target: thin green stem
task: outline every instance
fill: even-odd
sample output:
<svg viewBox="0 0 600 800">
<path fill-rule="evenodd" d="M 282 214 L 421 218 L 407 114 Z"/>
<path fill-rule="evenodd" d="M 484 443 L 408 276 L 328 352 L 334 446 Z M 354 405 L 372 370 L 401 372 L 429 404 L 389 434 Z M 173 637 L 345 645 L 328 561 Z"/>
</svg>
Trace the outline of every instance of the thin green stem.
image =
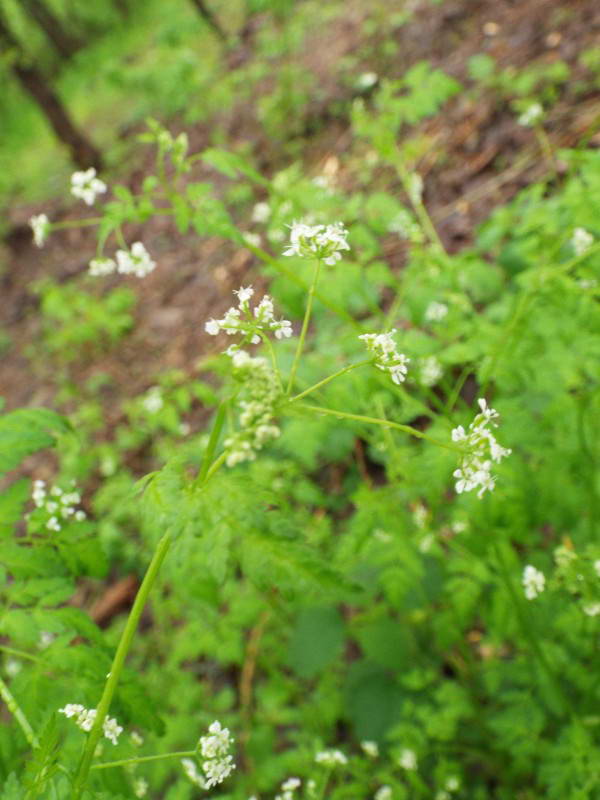
<svg viewBox="0 0 600 800">
<path fill-rule="evenodd" d="M 197 487 L 201 486 L 205 481 L 210 468 L 211 464 L 222 430 L 224 424 L 227 411 L 227 402 L 222 402 L 219 407 L 213 425 L 205 453 L 204 454 L 197 478 L 195 483 Z"/>
<path fill-rule="evenodd" d="M 91 225 L 98 225 L 103 221 L 103 217 L 92 217 L 90 218 L 85 218 L 77 220 L 67 220 L 60 222 L 51 223 L 51 230 L 57 230 L 75 228 Z"/>
<path fill-rule="evenodd" d="M 171 545 L 171 534 L 167 532 L 159 541 L 141 586 L 137 594 L 124 630 L 121 636 L 101 699 L 98 706 L 94 724 L 87 739 L 73 787 L 73 800 L 79 800 L 85 788 L 94 753 L 102 732 L 102 727 L 120 678 L 124 664 L 142 613 L 161 566 Z"/>
<path fill-rule="evenodd" d="M 372 363 L 373 359 L 369 359 L 347 366 L 334 373 L 300 393 L 289 399 L 288 403 L 293 403 L 324 386 L 336 378 L 355 369 Z"/>
<path fill-rule="evenodd" d="M 227 456 L 227 451 L 223 451 L 219 456 L 213 463 L 208 470 L 205 477 L 205 482 L 208 482 L 213 475 L 218 471 L 225 461 Z"/>
<path fill-rule="evenodd" d="M 437 446 L 464 454 L 464 449 L 450 442 L 443 442 L 434 438 L 423 432 L 410 426 L 386 420 L 336 410 L 322 407 L 302 404 L 299 408 L 306 411 L 359 421 L 368 424 L 374 424 L 386 428 L 396 429 L 415 437 L 425 440 Z"/>
<path fill-rule="evenodd" d="M 163 754 L 158 754 L 150 756 L 145 756 L 95 764 L 91 766 L 92 770 L 112 768 L 156 761 L 171 758 L 190 758 L 196 756 L 196 751 L 180 751 Z"/>
<path fill-rule="evenodd" d="M 404 188 L 409 197 L 422 228 L 426 234 L 431 243 L 437 246 L 441 253 L 446 253 L 444 246 L 440 238 L 428 212 L 420 197 L 416 195 L 411 186 L 411 177 L 403 162 L 400 152 L 397 148 L 394 159 L 394 165 Z"/>
<path fill-rule="evenodd" d="M 19 650 L 6 645 L 0 645 L 0 651 L 4 652 L 15 657 L 24 659 L 32 661 L 38 663 L 42 663 L 42 659 L 36 656 L 34 656 L 24 651 Z M 22 542 L 25 538 L 23 536 Z"/>
<path fill-rule="evenodd" d="M 527 616 L 522 596 L 516 590 L 501 546 L 495 541 L 494 548 L 501 577 L 514 605 L 517 618 L 523 634 L 540 666 L 546 674 L 558 697 L 564 710 L 570 709 L 570 704 L 563 691 L 560 681 L 554 672 L 532 628 L 528 623 Z"/>
<path fill-rule="evenodd" d="M 10 712 L 12 713 L 31 747 L 36 750 L 39 746 L 39 742 L 35 733 L 31 725 L 3 679 L 0 676 L 0 697 L 4 700 Z"/>
<path fill-rule="evenodd" d="M 268 336 L 263 332 L 261 330 L 260 335 L 263 342 L 267 347 L 270 357 L 273 370 L 276 376 L 281 390 L 283 391 L 283 386 L 280 372 L 275 351 L 272 343 Z"/>
<path fill-rule="evenodd" d="M 310 320 L 315 292 L 321 269 L 322 264 L 321 259 L 317 259 L 313 276 L 312 282 L 309 289 L 307 303 L 304 318 L 300 335 L 295 355 L 290 374 L 287 390 L 287 395 L 291 394 L 299 362 L 303 349 Z"/>
</svg>

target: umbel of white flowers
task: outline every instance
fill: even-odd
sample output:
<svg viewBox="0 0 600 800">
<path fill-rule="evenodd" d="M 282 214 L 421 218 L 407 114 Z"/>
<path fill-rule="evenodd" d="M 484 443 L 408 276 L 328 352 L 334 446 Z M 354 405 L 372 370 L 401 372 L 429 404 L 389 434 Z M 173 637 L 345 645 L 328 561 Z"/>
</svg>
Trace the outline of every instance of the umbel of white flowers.
<svg viewBox="0 0 600 800">
<path fill-rule="evenodd" d="M 76 197 L 83 200 L 88 205 L 93 205 L 97 195 L 107 191 L 107 187 L 105 183 L 96 177 L 96 170 L 92 167 L 85 171 L 78 171 L 74 173 L 71 178 L 71 193 Z"/>
<path fill-rule="evenodd" d="M 350 249 L 347 239 L 348 232 L 340 221 L 329 225 L 310 225 L 300 222 L 292 222 L 290 236 L 290 245 L 283 252 L 283 256 L 299 256 L 305 258 L 320 259 L 327 265 L 333 265 L 342 258 L 340 251 Z"/>
<path fill-rule="evenodd" d="M 50 229 L 50 223 L 46 214 L 41 214 L 32 216 L 29 221 L 29 224 L 32 229 L 34 238 L 34 242 L 37 247 L 41 248 L 44 244 Z"/>
<path fill-rule="evenodd" d="M 594 239 L 593 235 L 583 228 L 579 227 L 574 229 L 573 235 L 571 239 L 571 244 L 573 248 L 574 252 L 577 257 L 584 255 L 594 242 Z"/>
<path fill-rule="evenodd" d="M 74 718 L 75 724 L 83 731 L 88 732 L 92 729 L 97 713 L 96 709 L 86 709 L 82 704 L 68 704 L 58 711 L 63 714 L 68 718 Z M 103 723 L 103 732 L 105 737 L 116 746 L 118 738 L 123 729 L 114 718 L 106 717 Z"/>
<path fill-rule="evenodd" d="M 543 573 L 531 565 L 528 565 L 524 568 L 522 581 L 526 599 L 531 600 L 536 598 L 545 590 L 545 577 Z"/>
<path fill-rule="evenodd" d="M 410 360 L 405 354 L 398 353 L 394 339 L 396 330 L 392 329 L 389 333 L 379 334 L 362 334 L 358 338 L 365 342 L 366 347 L 375 357 L 375 365 L 378 369 L 388 372 L 394 383 L 398 385 L 404 381 L 408 370 L 408 364 Z"/>
<path fill-rule="evenodd" d="M 43 510 L 47 516 L 45 526 L 47 530 L 57 532 L 61 530 L 62 524 L 70 519 L 80 522 L 86 519 L 86 513 L 82 510 L 76 510 L 75 506 L 80 503 L 81 499 L 80 495 L 77 491 L 65 492 L 58 486 L 54 486 L 47 490 L 44 480 L 35 480 L 33 484 L 32 499 L 36 507 Z"/>
<path fill-rule="evenodd" d="M 135 242 L 129 250 L 118 250 L 116 253 L 116 261 L 110 258 L 101 257 L 92 260 L 89 265 L 89 274 L 95 277 L 106 276 L 116 271 L 121 274 L 132 274 L 139 278 L 144 278 L 156 268 L 156 263 L 151 257 L 142 242 Z"/>
<path fill-rule="evenodd" d="M 269 295 L 265 295 L 252 311 L 249 302 L 255 293 L 252 286 L 233 291 L 238 296 L 238 306 L 230 308 L 221 320 L 211 319 L 204 324 L 206 332 L 214 336 L 223 331 L 228 335 L 240 334 L 254 344 L 259 343 L 261 339 L 260 332 L 273 333 L 277 339 L 288 338 L 292 335 L 292 327 L 290 321 L 282 319 L 275 320 L 273 302 Z M 228 350 L 228 354 L 232 355 L 239 349 L 240 345 L 233 345 Z"/>
<path fill-rule="evenodd" d="M 493 408 L 488 408 L 485 399 L 481 398 L 478 402 L 481 411 L 469 425 L 468 431 L 464 430 L 463 426 L 459 426 L 452 431 L 452 440 L 465 446 L 465 453 L 460 459 L 458 467 L 453 474 L 456 479 L 455 487 L 458 494 L 479 488 L 478 497 L 481 498 L 486 490 L 491 491 L 495 488 L 495 479 L 491 474 L 492 462 L 499 463 L 502 459 L 510 454 L 512 450 L 501 447 L 487 426 L 491 425 L 497 427 L 498 414 Z"/>
</svg>

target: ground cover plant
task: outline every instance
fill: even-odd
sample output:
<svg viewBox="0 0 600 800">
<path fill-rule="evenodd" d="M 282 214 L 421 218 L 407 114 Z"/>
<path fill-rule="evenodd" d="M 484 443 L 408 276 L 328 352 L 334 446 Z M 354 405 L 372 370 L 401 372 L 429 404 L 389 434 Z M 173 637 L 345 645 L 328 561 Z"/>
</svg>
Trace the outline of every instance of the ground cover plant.
<svg viewBox="0 0 600 800">
<path fill-rule="evenodd" d="M 600 796 L 598 642 L 600 599 L 597 460 L 600 228 L 600 155 L 587 128 L 577 147 L 556 148 L 548 118 L 568 87 L 563 67 L 512 72 L 483 58 L 470 61 L 461 80 L 427 59 L 416 59 L 398 78 L 356 68 L 356 54 L 341 62 L 339 76 L 350 92 L 331 101 L 345 121 L 345 168 L 331 155 L 316 175 L 304 160 L 314 80 L 292 57 L 257 106 L 257 120 L 278 149 L 278 165 L 268 170 L 252 147 L 219 134 L 196 150 L 184 120 L 166 123 L 149 118 L 127 147 L 144 174 L 129 183 L 123 169 L 76 168 L 64 184 L 60 204 L 70 196 L 75 206 L 66 219 L 58 205 L 35 209 L 27 227 L 42 265 L 60 236 L 87 237 L 69 279 L 32 282 L 40 333 L 25 348 L 32 372 L 53 383 L 52 403 L 29 402 L 0 412 L 0 799 L 145 797 L 234 799 L 593 798 Z M 464 246 L 450 244 L 431 213 L 426 171 L 435 142 L 434 120 L 490 93 L 541 164 L 541 176 L 487 215 Z M 169 281 L 163 223 L 176 250 L 197 239 L 243 266 L 216 304 L 197 304 L 189 363 L 154 371 L 126 356 L 132 390 L 114 410 L 114 376 L 106 364 L 131 345 L 148 290 Z M 261 16 L 259 56 L 246 72 L 259 84 L 270 58 L 301 51 L 313 10 L 268 2 L 250 11 Z M 364 48 L 373 59 L 395 54 L 393 37 L 374 44 L 391 17 L 379 5 L 364 20 Z M 232 38 L 241 21 L 200 4 L 209 41 Z M 243 73 L 231 68 L 213 97 L 234 97 Z M 416 8 L 398 2 L 390 28 L 410 27 Z M 205 285 L 222 283 L 222 262 L 217 261 Z M 333 2 L 324 12 L 332 26 L 343 10 Z M 165 314 L 170 337 L 179 335 L 175 316 Z"/>
</svg>

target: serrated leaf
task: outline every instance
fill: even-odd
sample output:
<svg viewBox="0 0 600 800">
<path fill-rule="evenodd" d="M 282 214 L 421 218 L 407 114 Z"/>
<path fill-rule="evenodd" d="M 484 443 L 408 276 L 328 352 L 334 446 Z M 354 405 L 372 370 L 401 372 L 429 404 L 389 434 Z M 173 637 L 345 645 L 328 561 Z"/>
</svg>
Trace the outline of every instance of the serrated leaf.
<svg viewBox="0 0 600 800">
<path fill-rule="evenodd" d="M 12 535 L 15 524 L 22 518 L 24 506 L 29 498 L 29 490 L 30 486 L 29 481 L 25 479 L 21 479 L 11 484 L 5 491 L 0 494 L 0 537 Z"/>
<path fill-rule="evenodd" d="M 55 445 L 55 434 L 63 433 L 69 430 L 69 426 L 65 418 L 48 409 L 40 408 L 36 409 L 19 409 L 0 417 L 0 475 L 18 466 L 24 458 L 40 450 Z"/>
</svg>

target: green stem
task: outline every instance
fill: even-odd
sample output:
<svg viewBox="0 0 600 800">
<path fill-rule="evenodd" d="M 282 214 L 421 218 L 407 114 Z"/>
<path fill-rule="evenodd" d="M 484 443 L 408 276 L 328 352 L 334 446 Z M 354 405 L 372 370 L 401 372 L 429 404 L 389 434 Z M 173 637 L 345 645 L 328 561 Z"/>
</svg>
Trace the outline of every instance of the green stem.
<svg viewBox="0 0 600 800">
<path fill-rule="evenodd" d="M 396 429 L 418 438 L 422 439 L 441 447 L 464 454 L 464 449 L 450 442 L 443 442 L 434 438 L 423 432 L 410 426 L 386 420 L 336 410 L 317 406 L 307 405 L 301 405 L 300 409 L 326 415 L 334 416 L 338 418 L 344 418 L 366 423 L 378 425 L 382 427 Z"/>
<path fill-rule="evenodd" d="M 198 753 L 195 751 L 181 751 L 169 753 L 125 759 L 114 761 L 95 764 L 91 766 L 91 770 L 104 769 L 156 761 L 171 758 L 177 758 L 194 757 Z"/>
<path fill-rule="evenodd" d="M 24 651 L 19 650 L 6 645 L 0 645 L 0 651 L 4 652 L 10 655 L 20 658 L 32 661 L 38 663 L 42 663 L 43 660 Z M 22 542 L 25 538 L 23 536 Z"/>
<path fill-rule="evenodd" d="M 68 220 L 60 222 L 51 223 L 52 231 L 57 230 L 75 228 L 91 225 L 98 225 L 103 221 L 103 217 L 93 217 L 91 218 L 85 218 L 77 220 Z"/>
<path fill-rule="evenodd" d="M 440 252 L 445 254 L 446 251 L 428 212 L 420 197 L 416 197 L 411 190 L 411 181 L 410 174 L 404 164 L 399 151 L 397 149 L 394 160 L 394 165 L 405 190 L 408 195 L 422 228 L 432 244 L 436 245 Z"/>
<path fill-rule="evenodd" d="M 79 800 L 85 788 L 94 753 L 102 732 L 102 727 L 108 711 L 124 666 L 125 661 L 141 616 L 151 590 L 171 543 L 171 533 L 166 533 L 159 541 L 141 586 L 137 594 L 124 630 L 121 636 L 101 699 L 98 706 L 94 724 L 87 739 L 73 787 L 73 800 Z"/>
<path fill-rule="evenodd" d="M 223 451 L 219 456 L 213 463 L 208 470 L 205 477 L 205 483 L 218 471 L 218 469 L 222 466 L 226 459 L 227 455 L 227 451 Z"/>
<path fill-rule="evenodd" d="M 31 747 L 36 750 L 39 746 L 39 741 L 24 713 L 20 707 L 6 684 L 0 676 L 0 696 L 6 704 L 10 712 L 12 713 Z"/>
<path fill-rule="evenodd" d="M 313 303 L 316 287 L 320 273 L 321 267 L 321 259 L 317 259 L 313 276 L 313 279 L 308 292 L 308 299 L 301 331 L 297 348 L 291 370 L 287 390 L 287 396 L 291 393 L 296 374 L 297 369 L 304 345 L 312 310 Z"/>
<path fill-rule="evenodd" d="M 222 402 L 219 406 L 211 432 L 208 444 L 204 454 L 200 469 L 195 483 L 197 487 L 201 486 L 205 481 L 210 468 L 212 459 L 217 447 L 224 423 L 227 411 L 227 402 Z"/>
<path fill-rule="evenodd" d="M 288 403 L 293 403 L 301 399 L 307 395 L 317 390 L 330 382 L 336 378 L 355 369 L 372 363 L 372 359 L 368 359 L 355 364 L 350 365 L 343 368 L 333 374 L 313 385 L 299 394 L 289 399 Z"/>
<path fill-rule="evenodd" d="M 527 613 L 524 607 L 524 600 L 514 587 L 510 571 L 501 546 L 495 541 L 494 547 L 501 576 L 515 608 L 517 618 L 523 634 L 540 666 L 546 674 L 558 697 L 564 710 L 570 708 L 570 704 L 564 693 L 560 682 L 549 663 L 545 654 L 541 647 L 537 638 L 527 620 Z"/>
</svg>

